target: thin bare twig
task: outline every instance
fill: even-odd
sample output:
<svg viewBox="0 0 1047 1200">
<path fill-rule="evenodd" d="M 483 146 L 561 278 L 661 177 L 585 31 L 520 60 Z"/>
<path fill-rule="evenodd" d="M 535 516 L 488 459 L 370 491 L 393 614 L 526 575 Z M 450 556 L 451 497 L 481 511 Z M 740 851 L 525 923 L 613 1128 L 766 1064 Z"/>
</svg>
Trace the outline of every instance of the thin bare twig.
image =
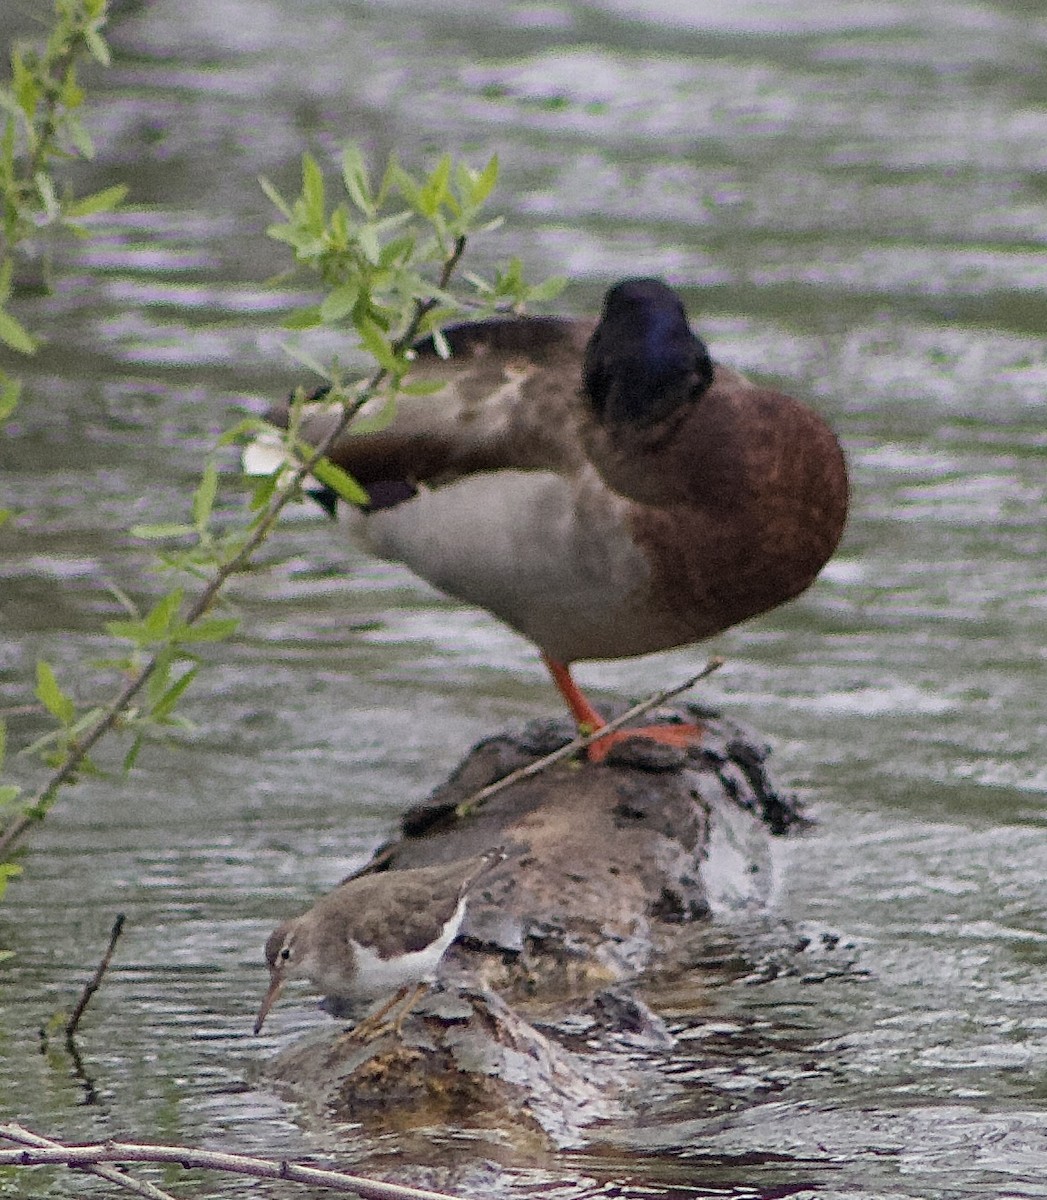
<svg viewBox="0 0 1047 1200">
<path fill-rule="evenodd" d="M 108 1141 L 71 1146 L 57 1145 L 26 1148 L 21 1150 L 0 1150 L 0 1166 L 64 1165 L 84 1169 L 103 1163 L 173 1163 L 187 1168 L 201 1168 L 266 1179 L 280 1179 L 327 1188 L 334 1191 L 355 1193 L 364 1200 L 454 1200 L 446 1194 L 289 1162 L 196 1149 L 191 1147 Z M 16 1124 L 1 1124 L 0 1137 L 16 1134 L 23 1136 L 29 1131 Z"/>
<path fill-rule="evenodd" d="M 147 1181 L 140 1181 L 109 1165 L 100 1164 L 96 1165 L 84 1165 L 79 1169 L 106 1180 L 149 1200 L 177 1200 L 169 1193 L 164 1191 Z M 60 1143 L 36 1134 L 16 1124 L 8 1124 L 0 1127 L 0 1135 L 9 1140 L 36 1148 L 64 1149 Z"/>
<path fill-rule="evenodd" d="M 723 666 L 725 660 L 721 657 L 712 657 L 701 670 L 680 684 L 653 694 L 592 733 L 580 736 L 549 754 L 514 771 L 470 796 L 456 806 L 455 815 L 459 818 L 465 817 L 496 794 L 522 780 L 533 777 L 558 762 L 589 746 L 621 728 L 636 718 L 685 691 Z"/>
<path fill-rule="evenodd" d="M 221 565 L 185 615 L 184 625 L 192 626 L 211 609 L 230 577 L 243 569 L 268 535 L 282 511 L 334 442 L 348 427 L 361 408 L 376 394 L 389 375 L 387 367 L 379 367 L 371 375 L 355 400 L 346 406 L 338 422 L 311 454 L 300 463 L 286 485 L 275 494 L 250 535 L 235 556 Z M 101 713 L 97 721 L 78 738 L 66 759 L 22 811 L 0 834 L 0 861 L 5 860 L 11 847 L 19 841 L 31 826 L 42 819 L 60 788 L 73 779 L 94 746 L 118 724 L 123 714 L 159 667 L 166 650 L 152 656 L 125 684 Z M 424 317 L 440 302 L 434 297 L 425 300 L 416 300 L 413 315 L 403 333 L 393 346 L 398 355 L 414 342 Z M 444 292 L 465 250 L 466 237 L 458 237 L 443 264 L 436 291 Z"/>
<path fill-rule="evenodd" d="M 85 1010 L 93 995 L 97 990 L 110 963 L 117 941 L 121 935 L 125 919 L 123 913 L 117 915 L 112 928 L 107 948 L 92 977 L 85 986 L 69 1020 L 66 1025 L 64 1031 L 67 1042 L 72 1040 Z"/>
<path fill-rule="evenodd" d="M 65 1047 L 73 1065 L 73 1078 L 83 1087 L 83 1098 L 79 1103 L 85 1107 L 98 1104 L 99 1098 L 97 1087 L 92 1076 L 88 1073 L 75 1038 L 70 1037 L 65 1039 Z M 44 1047 L 46 1047 L 46 1032 L 41 1030 Z"/>
</svg>

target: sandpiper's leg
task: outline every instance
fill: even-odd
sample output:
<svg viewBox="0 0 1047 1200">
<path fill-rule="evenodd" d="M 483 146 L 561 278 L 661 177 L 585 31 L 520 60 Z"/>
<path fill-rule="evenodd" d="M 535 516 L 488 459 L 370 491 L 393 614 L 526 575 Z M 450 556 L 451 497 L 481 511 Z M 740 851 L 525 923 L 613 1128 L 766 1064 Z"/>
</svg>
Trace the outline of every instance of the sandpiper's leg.
<svg viewBox="0 0 1047 1200">
<path fill-rule="evenodd" d="M 594 763 L 603 761 L 614 745 L 632 738 L 644 738 L 663 744 L 686 749 L 702 739 L 703 731 L 701 725 L 690 723 L 667 723 L 631 727 L 615 731 L 593 743 L 586 750 L 587 758 Z M 542 657 L 556 685 L 583 734 L 596 732 L 607 724 L 572 678 L 569 666 L 543 653 Z"/>
<path fill-rule="evenodd" d="M 422 995 L 429 989 L 430 983 L 422 981 L 416 984 L 413 990 L 407 985 L 399 989 L 392 998 L 374 1012 L 370 1014 L 342 1036 L 345 1042 L 367 1042 L 375 1040 L 391 1030 L 398 1039 L 401 1035 L 403 1022 L 413 1009 Z M 393 1021 L 386 1019 L 401 1001 L 403 1005 Z"/>
<path fill-rule="evenodd" d="M 413 1009 L 421 997 L 428 991 L 430 986 L 428 982 L 419 982 L 406 1000 L 392 1025 L 393 1032 L 398 1039 L 401 1035 L 403 1022 Z"/>
<path fill-rule="evenodd" d="M 373 1040 L 379 1033 L 384 1031 L 383 1023 L 388 1014 L 402 1001 L 409 991 L 409 986 L 403 986 L 387 1001 L 376 1010 L 365 1017 L 343 1034 L 341 1040 L 346 1042 L 365 1041 Z"/>
</svg>

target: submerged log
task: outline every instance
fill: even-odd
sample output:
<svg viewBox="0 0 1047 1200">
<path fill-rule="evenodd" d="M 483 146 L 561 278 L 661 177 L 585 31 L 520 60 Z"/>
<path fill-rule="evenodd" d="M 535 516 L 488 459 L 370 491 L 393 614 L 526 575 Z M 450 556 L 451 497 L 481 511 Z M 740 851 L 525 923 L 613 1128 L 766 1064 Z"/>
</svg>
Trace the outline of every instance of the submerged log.
<svg viewBox="0 0 1047 1200">
<path fill-rule="evenodd" d="M 607 1056 L 616 1047 L 651 1051 L 651 1070 L 674 1043 L 666 1026 L 640 996 L 645 983 L 693 970 L 694 950 L 684 931 L 705 926 L 713 912 L 765 905 L 772 887 L 771 839 L 805 822 L 795 797 L 778 791 L 765 770 L 769 749 L 760 738 L 736 722 L 690 705 L 660 711 L 659 720 L 701 720 L 706 736 L 688 752 L 636 740 L 620 744 L 602 764 L 570 760 L 504 790 L 462 819 L 458 807 L 489 783 L 569 742 L 574 732 L 568 721 L 542 721 L 480 741 L 447 781 L 403 816 L 400 836 L 379 851 L 364 871 L 386 871 L 453 861 L 500 844 L 506 856 L 474 885 L 461 935 L 442 965 L 441 980 L 405 1022 L 401 1035 L 388 1034 L 362 1046 L 339 1038 L 340 1029 L 280 1053 L 268 1071 L 277 1083 L 337 1121 L 363 1121 L 380 1129 L 446 1123 L 537 1133 L 562 1146 L 578 1142 L 587 1123 L 622 1115 L 637 1072 L 635 1055 Z M 328 1011 L 342 1016 L 337 998 L 328 999 Z"/>
</svg>

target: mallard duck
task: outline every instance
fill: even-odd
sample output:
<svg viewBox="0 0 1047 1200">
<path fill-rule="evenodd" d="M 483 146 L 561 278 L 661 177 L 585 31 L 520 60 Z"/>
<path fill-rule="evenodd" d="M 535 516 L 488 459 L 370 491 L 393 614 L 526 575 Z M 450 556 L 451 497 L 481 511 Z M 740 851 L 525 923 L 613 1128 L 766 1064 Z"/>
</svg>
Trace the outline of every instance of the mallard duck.
<svg viewBox="0 0 1047 1200">
<path fill-rule="evenodd" d="M 795 597 L 809 586 L 839 543 L 848 507 L 848 482 L 842 449 L 824 419 L 801 403 L 712 360 L 674 291 L 655 278 L 620 281 L 607 292 L 599 320 L 525 316 L 458 324 L 443 331 L 451 356 L 443 358 L 432 338 L 419 342 L 410 377 L 444 385 L 432 395 L 398 397 L 394 420 L 381 431 L 344 435 L 328 455 L 365 487 L 371 503 L 348 514 L 353 535 L 369 552 L 404 564 L 445 594 L 485 609 L 536 644 L 577 722 L 593 730 L 605 723 L 571 678 L 570 665 L 580 660 L 623 658 L 697 643 Z M 319 442 L 336 417 L 320 410 L 302 422 L 305 440 Z M 643 733 L 673 743 L 696 736 L 695 728 L 656 724 Z M 286 403 L 268 414 L 274 424 L 287 424 Z M 590 748 L 601 758 L 611 737 Z"/>
</svg>

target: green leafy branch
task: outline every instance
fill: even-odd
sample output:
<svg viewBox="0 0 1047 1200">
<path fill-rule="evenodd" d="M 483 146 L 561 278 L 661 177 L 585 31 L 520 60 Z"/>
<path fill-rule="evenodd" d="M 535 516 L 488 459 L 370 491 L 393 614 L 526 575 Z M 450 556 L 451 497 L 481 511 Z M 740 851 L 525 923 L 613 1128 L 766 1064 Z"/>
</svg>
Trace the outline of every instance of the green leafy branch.
<svg viewBox="0 0 1047 1200">
<path fill-rule="evenodd" d="M 427 390 L 408 381 L 413 343 L 426 332 L 439 339 L 439 325 L 461 310 L 463 303 L 491 308 L 545 298 L 559 290 L 559 281 L 528 289 L 516 264 L 489 281 L 470 275 L 471 294 L 460 302 L 448 289 L 471 234 L 492 227 L 479 216 L 498 174 L 495 159 L 478 171 L 443 158 L 431 174 L 419 181 L 392 162 L 375 185 L 357 149 L 349 149 L 342 159 L 342 181 L 347 197 L 328 210 L 324 177 L 314 159 L 304 156 L 300 196 L 288 203 L 269 183 L 262 184 L 284 219 L 269 234 L 292 247 L 297 263 L 320 276 L 324 299 L 295 312 L 286 324 L 294 330 L 324 325 L 344 326 L 375 364 L 365 379 L 352 381 L 337 362 L 328 368 L 313 363 L 342 407 L 339 419 L 320 446 L 301 443 L 294 418 L 285 435 L 281 466 L 254 487 L 247 526 L 216 530 L 212 521 L 219 480 L 217 467 L 210 463 L 193 497 L 191 522 L 137 528 L 142 536 L 186 543 L 162 553 L 159 565 L 205 581 L 201 591 L 191 603 L 180 586 L 158 601 L 144 617 L 127 601 L 129 619 L 109 623 L 109 634 L 130 644 L 130 654 L 109 664 L 120 668 L 126 680 L 107 704 L 81 711 L 45 663 L 38 669 L 37 696 L 58 727 L 28 748 L 44 753 L 53 773 L 27 803 L 17 789 L 3 788 L 0 800 L 15 812 L 0 834 L 0 888 L 11 873 L 10 852 L 51 807 L 62 788 L 93 767 L 90 754 L 101 739 L 115 730 L 133 734 L 124 766 L 132 765 L 144 738 L 153 728 L 177 723 L 176 706 L 197 673 L 193 645 L 231 636 L 237 618 L 210 616 L 231 577 L 246 568 L 286 507 L 310 477 L 319 477 L 352 503 L 364 498 L 359 485 L 325 458 L 326 451 L 375 395 Z M 272 430 L 265 422 L 249 417 L 221 437 L 219 447 Z"/>
<path fill-rule="evenodd" d="M 127 191 L 124 187 L 112 187 L 78 199 L 69 194 L 60 197 L 50 170 L 57 161 L 94 158 L 94 145 L 78 114 L 86 98 L 77 78 L 77 63 L 86 56 L 108 67 L 111 54 L 101 32 L 107 20 L 109 0 L 56 0 L 53 25 L 43 49 L 26 42 L 14 42 L 9 54 L 10 83 L 0 89 L 0 106 L 6 113 L 0 153 L 0 195 L 2 199 L 2 250 L 4 255 L 43 224 L 60 223 L 79 233 L 82 218 L 113 208 Z"/>
<path fill-rule="evenodd" d="M 319 276 L 326 293 L 320 303 L 303 306 L 285 324 L 288 329 L 303 330 L 322 325 L 349 325 L 362 347 L 384 367 L 394 385 L 407 372 L 413 338 L 438 333 L 440 326 L 467 307 L 487 311 L 514 309 L 556 297 L 565 285 L 560 277 L 530 288 L 523 279 L 522 265 L 515 259 L 491 281 L 469 272 L 464 276 L 473 289 L 473 296 L 452 296 L 425 274 L 425 267 L 446 259 L 461 238 L 491 231 L 501 224 L 500 218 L 478 225 L 480 212 L 498 180 L 498 161 L 495 156 L 479 171 L 444 155 L 427 178 L 416 179 L 392 158 L 378 182 L 372 182 L 359 149 L 352 145 L 343 152 L 340 177 L 347 197 L 327 211 L 327 191 L 323 172 L 311 154 L 303 155 L 301 194 L 289 203 L 267 179 L 260 182 L 284 220 L 269 227 L 269 236 L 292 247 L 297 265 Z M 409 340 L 391 353 L 387 336 L 415 315 L 406 310 L 413 303 L 425 305 Z"/>
<path fill-rule="evenodd" d="M 58 226 L 85 237 L 84 218 L 116 207 L 127 189 L 115 186 L 79 199 L 55 182 L 55 165 L 72 160 L 94 157 L 93 144 L 78 114 L 86 99 L 77 79 L 77 64 L 86 57 L 107 65 L 110 55 L 102 33 L 108 14 L 108 0 L 56 0 L 52 25 L 42 48 L 20 41 L 10 49 L 8 82 L 0 86 L 0 347 L 25 355 L 35 353 L 38 341 L 8 309 L 14 291 L 15 257 L 22 243 L 47 226 Z M 72 719 L 50 669 L 43 664 L 38 672 L 37 696 L 49 711 L 60 713 L 68 728 L 64 735 L 70 742 L 79 735 L 78 722 Z M 21 381 L 0 369 L 0 428 L 20 401 Z M 21 791 L 14 785 L 0 783 L 0 815 L 18 803 Z M 0 896 L 20 869 L 15 863 L 0 860 Z M 0 722 L 0 770 L 6 754 L 6 729 Z M 11 517 L 10 510 L 0 509 L 0 526 Z"/>
<path fill-rule="evenodd" d="M 79 116 L 86 96 L 77 79 L 77 66 L 85 57 L 107 66 L 111 58 L 102 31 L 107 20 L 109 0 L 55 0 L 53 24 L 42 48 L 26 42 L 14 42 L 9 54 L 9 82 L 0 89 L 0 345 L 25 356 L 36 352 L 37 340 L 8 309 L 14 288 L 15 253 L 25 241 L 47 226 L 59 226 L 78 236 L 86 236 L 83 219 L 115 208 L 127 194 L 125 186 L 113 186 L 79 199 L 55 182 L 55 166 L 72 160 L 94 158 L 94 145 Z M 20 396 L 20 382 L 0 369 L 0 426 L 13 411 Z M 10 514 L 0 511 L 0 524 Z"/>
<path fill-rule="evenodd" d="M 366 402 L 381 390 L 387 398 L 383 411 L 354 425 L 357 432 L 372 431 L 391 419 L 397 393 L 420 395 L 434 391 L 434 384 L 405 382 L 413 360 L 413 344 L 419 337 L 432 336 L 440 353 L 450 353 L 440 327 L 466 310 L 479 315 L 519 309 L 552 299 L 563 289 L 566 280 L 556 276 L 536 285 L 527 285 L 519 259 L 513 259 L 489 280 L 469 271 L 462 275 L 471 290 L 453 296 L 446 288 L 469 236 L 490 232 L 501 224 L 500 218 L 483 222 L 480 213 L 498 179 L 498 160 L 494 156 L 479 170 L 444 155 L 430 174 L 418 179 L 392 158 L 379 178 L 372 180 L 358 147 L 346 148 L 340 163 L 344 196 L 328 210 L 328 191 L 323 172 L 311 154 L 303 155 L 301 193 L 290 202 L 266 179 L 260 183 L 284 220 L 269 227 L 269 236 L 292 247 L 298 269 L 320 276 L 323 299 L 299 308 L 284 322 L 287 329 L 301 332 L 321 326 L 343 327 L 378 366 L 370 378 L 354 381 L 337 360 L 325 366 L 296 349 L 290 352 L 327 383 L 325 403 L 341 411 L 340 420 L 318 451 L 297 437 L 305 393 L 292 406 L 288 431 L 282 434 L 282 458 L 298 472 L 318 478 L 351 504 L 365 503 L 367 498 L 360 486 L 324 456 L 324 451 L 348 428 Z M 246 421 L 232 433 L 275 440 L 279 436 L 265 423 Z M 261 487 L 256 501 L 265 502 L 272 488 L 289 486 L 288 476 L 276 473 Z"/>
</svg>

